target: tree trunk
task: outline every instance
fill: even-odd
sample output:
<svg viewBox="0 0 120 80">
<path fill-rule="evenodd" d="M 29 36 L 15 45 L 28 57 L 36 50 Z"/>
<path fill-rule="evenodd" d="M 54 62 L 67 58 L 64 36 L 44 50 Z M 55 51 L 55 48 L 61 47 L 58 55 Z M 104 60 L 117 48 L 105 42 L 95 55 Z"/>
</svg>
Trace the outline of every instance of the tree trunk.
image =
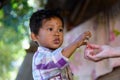
<svg viewBox="0 0 120 80">
<path fill-rule="evenodd" d="M 38 46 L 39 45 L 37 45 L 33 42 L 30 43 L 30 48 L 27 50 L 26 51 L 27 53 L 20 68 L 16 78 L 16 80 L 33 80 L 32 73 L 32 58 L 34 54 L 34 53 L 36 50 Z"/>
</svg>

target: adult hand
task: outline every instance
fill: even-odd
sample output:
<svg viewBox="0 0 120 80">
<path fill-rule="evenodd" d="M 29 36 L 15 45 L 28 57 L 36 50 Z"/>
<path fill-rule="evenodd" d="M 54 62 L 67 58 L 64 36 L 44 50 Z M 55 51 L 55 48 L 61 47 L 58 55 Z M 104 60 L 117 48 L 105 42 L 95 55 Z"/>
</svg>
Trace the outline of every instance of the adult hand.
<svg viewBox="0 0 120 80">
<path fill-rule="evenodd" d="M 86 46 L 84 56 L 85 54 L 85 58 L 93 61 L 100 61 L 100 60 L 108 58 L 112 56 L 113 48 L 109 46 L 105 45 L 99 46 L 101 45 L 91 44 L 87 44 Z"/>
</svg>

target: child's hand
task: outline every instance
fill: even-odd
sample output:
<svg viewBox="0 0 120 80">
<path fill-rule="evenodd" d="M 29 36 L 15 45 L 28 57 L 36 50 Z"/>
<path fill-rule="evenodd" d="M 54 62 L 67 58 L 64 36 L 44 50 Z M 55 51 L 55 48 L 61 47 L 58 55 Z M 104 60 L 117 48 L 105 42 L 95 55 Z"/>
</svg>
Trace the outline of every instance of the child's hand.
<svg viewBox="0 0 120 80">
<path fill-rule="evenodd" d="M 83 33 L 75 40 L 77 42 L 78 46 L 79 47 L 83 45 L 86 45 L 87 43 L 87 42 L 91 36 L 91 32 L 87 31 Z"/>
<path fill-rule="evenodd" d="M 90 39 L 88 38 L 91 37 L 91 33 L 88 31 L 83 33 L 76 39 L 76 40 L 71 43 L 66 47 L 63 49 L 62 53 L 65 57 L 69 58 L 74 52 L 77 48 L 84 44 L 86 39 Z"/>
</svg>

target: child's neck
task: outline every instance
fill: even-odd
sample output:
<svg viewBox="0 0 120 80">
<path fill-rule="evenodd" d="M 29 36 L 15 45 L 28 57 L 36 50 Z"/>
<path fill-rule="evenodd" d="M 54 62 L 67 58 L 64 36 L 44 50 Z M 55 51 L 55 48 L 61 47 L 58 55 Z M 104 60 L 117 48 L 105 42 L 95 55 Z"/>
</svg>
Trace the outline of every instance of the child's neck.
<svg viewBox="0 0 120 80">
<path fill-rule="evenodd" d="M 46 51 L 52 52 L 55 51 L 51 49 L 43 46 L 39 46 Z"/>
</svg>

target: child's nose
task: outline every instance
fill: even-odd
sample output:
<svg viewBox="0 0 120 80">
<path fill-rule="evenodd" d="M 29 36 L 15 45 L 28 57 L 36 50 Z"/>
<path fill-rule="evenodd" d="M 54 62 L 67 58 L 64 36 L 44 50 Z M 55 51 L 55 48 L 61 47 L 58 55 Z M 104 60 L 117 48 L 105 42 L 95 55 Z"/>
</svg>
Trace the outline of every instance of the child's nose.
<svg viewBox="0 0 120 80">
<path fill-rule="evenodd" d="M 55 31 L 54 35 L 55 33 L 55 35 L 59 35 L 59 31 Z"/>
</svg>

